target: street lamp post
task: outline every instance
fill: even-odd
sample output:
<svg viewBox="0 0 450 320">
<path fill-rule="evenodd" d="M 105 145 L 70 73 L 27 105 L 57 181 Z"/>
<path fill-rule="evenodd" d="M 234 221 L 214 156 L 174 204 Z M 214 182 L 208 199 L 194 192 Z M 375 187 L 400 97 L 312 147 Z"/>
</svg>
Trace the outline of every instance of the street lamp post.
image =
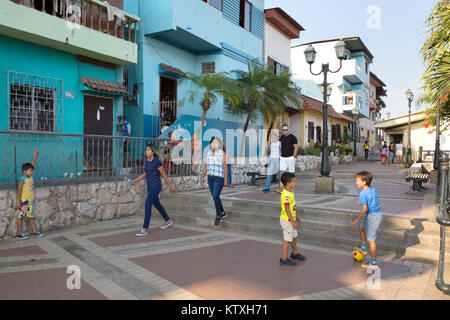
<svg viewBox="0 0 450 320">
<path fill-rule="evenodd" d="M 437 172 L 440 168 L 440 108 L 439 103 L 436 108 L 436 131 L 435 148 L 435 152 L 433 168 Z"/>
<path fill-rule="evenodd" d="M 324 74 L 323 89 L 323 137 L 321 169 L 320 172 L 322 177 L 329 177 L 330 170 L 328 158 L 328 136 L 327 115 L 328 107 L 327 100 L 328 102 L 327 95 L 329 90 L 328 87 L 327 76 L 328 72 L 335 73 L 339 72 L 342 67 L 342 62 L 345 58 L 346 54 L 345 49 L 345 43 L 341 40 L 336 44 L 335 49 L 337 58 L 340 60 L 340 65 L 339 69 L 335 71 L 331 71 L 329 67 L 329 63 L 322 64 L 322 70 L 318 73 L 314 73 L 312 70 L 312 65 L 315 60 L 316 52 L 312 45 L 308 45 L 307 49 L 304 52 L 306 61 L 310 66 L 310 72 L 314 75 L 318 76 L 322 73 Z"/>
<path fill-rule="evenodd" d="M 356 129 L 356 118 L 358 117 L 359 111 L 357 107 L 355 106 L 352 110 L 352 112 L 354 116 L 354 121 L 355 121 L 353 126 L 354 128 L 354 141 L 353 156 L 355 157 L 357 156 L 356 143 L 356 138 L 357 134 Z"/>
<path fill-rule="evenodd" d="M 408 89 L 406 93 L 406 97 L 408 101 L 409 110 L 408 127 L 408 143 L 407 150 L 406 165 L 407 167 L 410 163 L 411 159 L 411 104 L 414 98 L 414 95 L 410 88 Z"/>
</svg>

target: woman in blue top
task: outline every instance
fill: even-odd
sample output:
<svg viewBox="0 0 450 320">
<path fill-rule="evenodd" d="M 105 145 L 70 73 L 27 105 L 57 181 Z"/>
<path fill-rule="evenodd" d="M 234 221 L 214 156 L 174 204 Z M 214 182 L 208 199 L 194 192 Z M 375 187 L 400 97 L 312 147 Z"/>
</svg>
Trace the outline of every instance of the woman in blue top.
<svg viewBox="0 0 450 320">
<path fill-rule="evenodd" d="M 159 160 L 153 145 L 148 145 L 145 152 L 146 156 L 144 171 L 139 177 L 132 181 L 132 185 L 141 180 L 146 179 L 148 190 L 148 195 L 145 206 L 145 215 L 144 224 L 140 232 L 135 235 L 139 237 L 147 235 L 150 222 L 152 205 L 156 207 L 163 217 L 165 222 L 160 228 L 165 229 L 174 223 L 168 216 L 159 199 L 159 194 L 162 188 L 160 176 L 162 176 L 169 188 L 171 192 L 175 192 L 175 189 L 166 176 L 164 171 L 162 162 Z"/>
</svg>

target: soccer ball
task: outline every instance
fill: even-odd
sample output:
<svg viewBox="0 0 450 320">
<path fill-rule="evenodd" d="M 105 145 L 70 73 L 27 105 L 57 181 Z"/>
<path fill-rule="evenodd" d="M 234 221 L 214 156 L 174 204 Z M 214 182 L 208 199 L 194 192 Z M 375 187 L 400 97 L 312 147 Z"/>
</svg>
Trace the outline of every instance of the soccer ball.
<svg viewBox="0 0 450 320">
<path fill-rule="evenodd" d="M 357 250 L 354 250 L 352 253 L 353 258 L 356 262 L 360 262 L 364 260 L 365 257 L 364 254 Z"/>
</svg>

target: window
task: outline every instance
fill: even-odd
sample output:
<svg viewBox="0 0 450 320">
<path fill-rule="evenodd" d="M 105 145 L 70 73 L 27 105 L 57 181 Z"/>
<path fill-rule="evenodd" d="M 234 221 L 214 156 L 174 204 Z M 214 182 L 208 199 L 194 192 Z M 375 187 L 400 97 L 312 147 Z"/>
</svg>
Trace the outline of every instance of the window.
<svg viewBox="0 0 450 320">
<path fill-rule="evenodd" d="M 252 8 L 252 4 L 246 0 L 240 0 L 240 18 L 239 16 L 240 23 L 239 21 L 240 26 L 244 28 L 249 31 L 251 31 L 251 18 Z"/>
<path fill-rule="evenodd" d="M 314 123 L 312 122 L 308 122 L 308 142 L 312 140 L 314 141 Z"/>
<path fill-rule="evenodd" d="M 365 71 L 367 75 L 368 72 L 368 64 L 366 61 L 365 66 Z"/>
<path fill-rule="evenodd" d="M 336 125 L 332 125 L 332 140 L 336 140 L 337 132 L 337 130 Z"/>
<path fill-rule="evenodd" d="M 222 0 L 202 0 L 205 2 L 209 4 L 214 7 L 220 11 L 222 11 Z"/>
<path fill-rule="evenodd" d="M 336 134 L 336 138 L 339 139 L 341 138 L 341 129 L 340 125 L 336 125 L 336 129 L 337 133 Z"/>
<path fill-rule="evenodd" d="M 31 131 L 50 132 L 60 131 L 62 126 L 62 80 L 55 79 L 8 71 L 7 73 L 8 77 L 8 103 L 7 110 L 9 121 L 9 130 Z M 70 92 L 65 93 L 70 97 Z"/>
<path fill-rule="evenodd" d="M 348 136 L 348 127 L 345 126 L 343 127 L 344 131 L 344 137 Z"/>
</svg>

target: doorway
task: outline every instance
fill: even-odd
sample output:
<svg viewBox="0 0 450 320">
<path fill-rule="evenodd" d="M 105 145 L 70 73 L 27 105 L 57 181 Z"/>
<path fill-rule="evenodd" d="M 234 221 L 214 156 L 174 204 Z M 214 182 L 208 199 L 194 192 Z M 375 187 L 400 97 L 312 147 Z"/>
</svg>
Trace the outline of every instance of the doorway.
<svg viewBox="0 0 450 320">
<path fill-rule="evenodd" d="M 113 124 L 114 120 L 113 116 L 114 110 L 114 100 L 111 98 L 89 95 L 84 95 L 84 135 L 91 135 L 83 139 L 83 149 L 84 171 L 90 172 L 110 170 L 112 169 L 113 151 L 113 144 L 111 136 L 113 135 Z M 102 136 L 109 136 L 107 137 L 100 137 Z"/>
<path fill-rule="evenodd" d="M 175 79 L 164 76 L 160 76 L 160 106 L 159 111 L 160 121 L 160 128 L 164 126 L 169 126 L 174 123 L 177 117 L 177 80 Z"/>
</svg>

